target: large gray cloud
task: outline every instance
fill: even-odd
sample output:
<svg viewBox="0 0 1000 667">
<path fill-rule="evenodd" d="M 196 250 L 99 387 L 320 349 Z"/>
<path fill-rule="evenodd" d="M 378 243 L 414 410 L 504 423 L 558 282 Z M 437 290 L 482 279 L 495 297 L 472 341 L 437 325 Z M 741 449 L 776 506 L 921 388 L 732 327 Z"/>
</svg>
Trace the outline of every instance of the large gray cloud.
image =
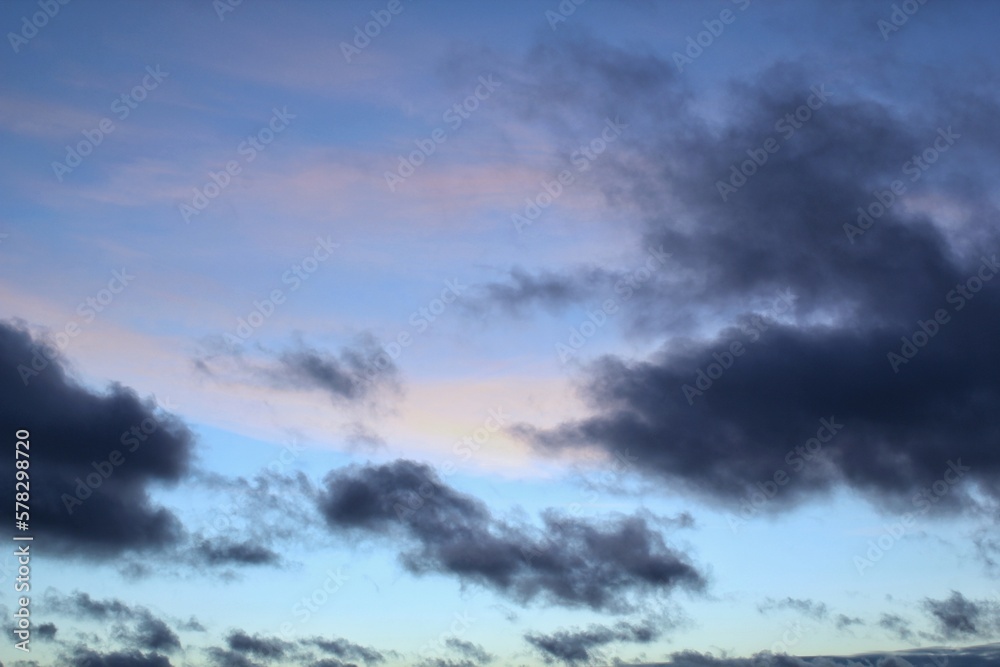
<svg viewBox="0 0 1000 667">
<path fill-rule="evenodd" d="M 738 101 L 739 114 L 722 110 L 707 122 L 702 99 L 667 60 L 601 45 L 550 41 L 529 56 L 538 65 L 530 76 L 513 77 L 508 97 L 524 116 L 546 120 L 566 145 L 577 145 L 600 119 L 620 114 L 629 125 L 616 148 L 594 162 L 588 178 L 607 195 L 608 204 L 640 219 L 635 250 L 663 246 L 672 260 L 635 298 L 624 323 L 663 345 L 647 358 L 603 357 L 588 365 L 582 387 L 593 414 L 552 429 L 520 429 L 543 451 L 595 446 L 637 455 L 640 469 L 677 487 L 734 505 L 782 472 L 793 478 L 768 509 L 779 510 L 843 484 L 897 510 L 932 505 L 937 510 L 956 510 L 973 505 L 972 483 L 1000 501 L 1000 449 L 991 416 L 1000 404 L 999 352 L 993 342 L 1000 333 L 997 264 L 1000 214 L 990 197 L 1000 135 L 983 117 L 984 109 L 998 110 L 998 100 L 968 92 L 956 84 L 915 118 L 833 76 L 782 63 L 721 92 L 721 99 Z M 824 459 L 812 466 L 795 450 L 817 435 L 823 418 L 845 426 L 822 444 Z M 558 284 L 561 297 L 587 291 L 574 270 L 566 270 L 562 282 L 548 269 L 517 280 Z M 943 495 L 930 492 L 953 465 L 969 466 L 962 481 Z M 719 188 L 747 159 L 753 175 L 730 192 Z M 858 207 L 871 208 L 873 222 L 860 237 L 846 225 L 857 224 Z M 536 290 L 509 290 L 503 300 L 538 301 Z M 961 223 L 939 211 L 948 202 L 961 202 Z M 485 55 L 472 66 L 510 67 Z M 908 188 L 902 195 L 884 194 L 896 179 Z"/>
<path fill-rule="evenodd" d="M 142 401 L 131 389 L 115 383 L 103 393 L 93 392 L 72 380 L 55 348 L 31 337 L 27 330 L 15 324 L 0 323 L 0 429 L 11 435 L 23 428 L 30 432 L 31 526 L 33 533 L 46 539 L 50 553 L 101 555 L 119 554 L 127 550 L 158 549 L 177 543 L 182 535 L 181 523 L 169 510 L 158 506 L 149 498 L 149 490 L 158 484 L 177 484 L 190 469 L 195 437 L 180 420 L 156 408 L 151 401 Z M 14 479 L 14 458 L 6 456 L 0 468 L 6 478 Z M 14 505 L 14 486 L 10 485 L 9 498 Z"/>
</svg>

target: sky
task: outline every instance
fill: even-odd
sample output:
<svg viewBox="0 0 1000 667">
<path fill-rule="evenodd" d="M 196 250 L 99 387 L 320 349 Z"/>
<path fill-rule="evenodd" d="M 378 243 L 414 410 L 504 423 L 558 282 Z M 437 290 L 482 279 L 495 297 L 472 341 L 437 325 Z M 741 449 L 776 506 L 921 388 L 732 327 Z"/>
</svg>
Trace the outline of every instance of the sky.
<svg viewBox="0 0 1000 667">
<path fill-rule="evenodd" d="M 975 667 L 1000 662 L 1000 378 L 1000 278 L 998 4 L 989 1 L 513 0 L 508 2 L 197 0 L 167 2 L 12 0 L 0 4 L 0 360 L 0 476 L 13 512 L 0 555 L 0 667 L 596 667 L 610 664 L 685 667 Z"/>
</svg>

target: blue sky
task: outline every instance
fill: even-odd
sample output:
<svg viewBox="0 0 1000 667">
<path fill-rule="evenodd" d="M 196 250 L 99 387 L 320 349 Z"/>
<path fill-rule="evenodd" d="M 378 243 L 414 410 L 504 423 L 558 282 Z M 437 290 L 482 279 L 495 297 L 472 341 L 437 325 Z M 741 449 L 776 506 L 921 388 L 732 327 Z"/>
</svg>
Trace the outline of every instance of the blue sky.
<svg viewBox="0 0 1000 667">
<path fill-rule="evenodd" d="M 34 448 L 31 654 L 4 640 L 2 665 L 424 665 L 740 664 L 763 651 L 800 656 L 804 664 L 891 664 L 948 657 L 953 665 L 987 664 L 1000 631 L 998 508 L 995 353 L 997 174 L 995 5 L 987 2 L 570 2 L 292 2 L 187 0 L 161 4 L 13 1 L 0 7 L 7 45 L 0 61 L 0 348 L 4 438 L 28 428 Z M 117 450 L 124 458 L 71 512 L 64 499 Z M 5 618 L 17 609 L 11 555 L 1 566 Z M 857 208 L 882 211 L 860 229 Z M 144 436 L 127 452 L 126 433 Z"/>
</svg>

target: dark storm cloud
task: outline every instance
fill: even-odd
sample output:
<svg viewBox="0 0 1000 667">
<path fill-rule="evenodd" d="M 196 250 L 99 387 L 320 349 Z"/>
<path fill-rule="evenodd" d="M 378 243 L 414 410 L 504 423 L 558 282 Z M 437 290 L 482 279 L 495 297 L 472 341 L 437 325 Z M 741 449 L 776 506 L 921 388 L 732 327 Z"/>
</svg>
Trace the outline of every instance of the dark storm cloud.
<svg viewBox="0 0 1000 667">
<path fill-rule="evenodd" d="M 315 646 L 326 653 L 342 660 L 358 660 L 363 662 L 367 665 L 377 664 L 385 661 L 385 656 L 375 649 L 354 643 L 342 638 L 330 639 L 319 637 L 303 640 L 303 644 Z"/>
<path fill-rule="evenodd" d="M 576 630 L 562 630 L 549 634 L 529 633 L 524 636 L 525 640 L 537 649 L 547 663 L 558 661 L 571 665 L 596 659 L 605 659 L 595 650 L 612 643 L 621 642 L 645 644 L 657 640 L 662 633 L 662 629 L 649 622 L 637 625 L 625 622 L 619 622 L 613 626 L 593 625 L 586 629 Z"/>
<path fill-rule="evenodd" d="M 382 465 L 354 466 L 329 473 L 318 504 L 331 530 L 390 536 L 403 541 L 400 558 L 405 568 L 416 574 L 437 572 L 454 575 L 464 582 L 481 584 L 523 603 L 538 599 L 550 604 L 615 611 L 632 608 L 636 597 L 652 592 L 670 591 L 678 587 L 696 590 L 703 588 L 705 579 L 684 556 L 670 547 L 640 514 L 599 522 L 590 522 L 549 512 L 543 513 L 541 528 L 497 520 L 481 501 L 445 485 L 430 467 L 402 459 Z"/>
<path fill-rule="evenodd" d="M 50 640 L 54 639 L 57 633 L 57 626 L 50 622 L 43 623 L 38 626 L 36 631 L 39 638 L 45 640 Z"/>
<path fill-rule="evenodd" d="M 94 393 L 69 378 L 62 358 L 47 359 L 56 349 L 32 338 L 26 330 L 15 325 L 0 322 L 0 430 L 12 434 L 21 429 L 30 430 L 31 492 L 31 525 L 34 533 L 47 541 L 49 552 L 104 557 L 147 548 L 161 548 L 178 542 L 182 532 L 178 519 L 168 510 L 154 505 L 147 494 L 153 485 L 177 483 L 189 470 L 194 439 L 192 433 L 176 418 L 143 401 L 131 389 L 114 383 L 103 393 Z M 10 456 L 0 467 L 6 478 L 14 479 L 14 456 Z M 14 484 L 9 485 L 12 507 Z"/>
<path fill-rule="evenodd" d="M 532 53 L 533 77 L 511 77 L 508 99 L 520 99 L 524 116 L 547 119 L 568 147 L 587 138 L 585 127 L 620 112 L 629 125 L 614 149 L 595 162 L 590 175 L 607 196 L 608 206 L 640 214 L 645 230 L 634 240 L 636 250 L 661 246 L 674 257 L 660 278 L 638 294 L 629 316 L 635 330 L 664 341 L 661 350 L 645 359 L 601 358 L 589 367 L 583 387 L 593 415 L 549 430 L 521 429 L 542 451 L 595 446 L 636 454 L 643 470 L 672 484 L 734 505 L 780 470 L 794 478 L 765 509 L 778 510 L 843 483 L 897 510 L 925 502 L 952 512 L 973 504 L 967 485 L 950 486 L 946 497 L 925 495 L 954 462 L 970 467 L 963 479 L 995 495 L 1000 487 L 1000 449 L 991 419 L 1000 401 L 1000 351 L 994 343 L 1000 332 L 1000 280 L 991 280 L 1000 246 L 1000 215 L 989 199 L 993 178 L 969 165 L 995 164 L 996 124 L 983 124 L 981 104 L 995 113 L 998 105 L 956 88 L 916 119 L 830 76 L 779 63 L 754 79 L 730 86 L 710 124 L 704 117 L 704 105 L 667 61 L 596 45 L 552 42 Z M 824 446 L 824 460 L 798 469 L 787 460 L 831 417 L 845 428 Z M 859 211 L 884 193 L 896 179 L 908 187 L 861 236 L 847 234 Z M 749 155 L 769 155 L 748 180 L 724 199 L 719 188 Z M 903 343 L 924 327 L 935 334 L 913 357 L 891 365 L 888 353 L 912 353 Z M 971 216 L 958 225 L 934 208 L 958 201 Z M 938 156 L 926 170 L 912 160 L 927 149 Z M 786 120 L 803 108 L 810 119 L 800 124 Z M 777 141 L 777 153 L 761 148 L 769 138 Z"/>
<path fill-rule="evenodd" d="M 235 630 L 227 636 L 226 641 L 230 650 L 268 660 L 282 658 L 293 647 L 289 643 L 274 637 L 263 637 L 259 635 L 251 636 L 241 630 Z"/>
<path fill-rule="evenodd" d="M 990 639 L 1000 634 L 1000 605 L 995 601 L 986 600 L 976 601 L 967 599 L 959 592 L 953 590 L 949 597 L 938 600 L 927 598 L 922 603 L 924 609 L 934 619 L 936 628 L 945 640 Z"/>
<path fill-rule="evenodd" d="M 485 664 L 493 661 L 495 657 L 489 653 L 481 646 L 472 642 L 466 641 L 456 637 L 449 637 L 445 643 L 446 647 L 458 653 L 476 664 Z"/>
<path fill-rule="evenodd" d="M 774 610 L 792 610 L 802 615 L 810 617 L 819 620 L 826 618 L 828 614 L 828 610 L 825 603 L 815 601 L 807 599 L 798 599 L 788 597 L 778 600 L 769 597 L 762 603 L 757 606 L 758 611 L 762 613 L 767 613 Z"/>
</svg>

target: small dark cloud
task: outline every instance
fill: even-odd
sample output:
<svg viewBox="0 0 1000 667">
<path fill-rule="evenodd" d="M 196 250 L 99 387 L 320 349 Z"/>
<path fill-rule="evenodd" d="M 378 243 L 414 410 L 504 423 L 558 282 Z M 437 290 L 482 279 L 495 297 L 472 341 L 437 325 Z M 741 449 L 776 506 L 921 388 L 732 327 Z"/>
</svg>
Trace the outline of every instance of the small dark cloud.
<svg viewBox="0 0 1000 667">
<path fill-rule="evenodd" d="M 510 269 L 507 281 L 487 283 L 477 286 L 469 298 L 463 301 L 463 307 L 475 314 L 487 314 L 495 310 L 506 316 L 523 316 L 533 307 L 556 311 L 580 302 L 593 299 L 603 284 L 614 284 L 614 276 L 596 268 L 579 270 L 569 274 L 546 271 L 531 273 L 520 267 Z"/>
<path fill-rule="evenodd" d="M 182 631 L 201 632 L 207 632 L 206 628 L 198 619 L 193 616 L 191 616 L 188 620 L 178 623 L 177 628 Z"/>
<path fill-rule="evenodd" d="M 663 629 L 651 622 L 636 624 L 621 621 L 613 626 L 593 625 L 586 629 L 574 630 L 562 630 L 549 634 L 529 633 L 524 636 L 525 640 L 539 651 L 546 663 L 557 661 L 570 665 L 586 662 L 596 659 L 606 659 L 597 651 L 602 647 L 616 642 L 645 644 L 652 642 L 659 638 Z"/>
<path fill-rule="evenodd" d="M 87 650 L 76 653 L 73 657 L 71 663 L 72 667 L 172 667 L 170 660 L 165 656 L 154 653 L 142 653 L 138 651 L 115 652 L 103 654 Z"/>
<path fill-rule="evenodd" d="M 326 653 L 342 660 L 358 660 L 364 662 L 367 666 L 385 662 L 385 656 L 378 650 L 351 642 L 342 638 L 331 639 L 320 637 L 303 640 L 303 644 L 315 646 Z"/>
<path fill-rule="evenodd" d="M 456 652 L 476 664 L 484 664 L 492 662 L 495 658 L 495 656 L 486 651 L 481 645 L 455 637 L 449 637 L 445 643 L 446 647 Z"/>
<path fill-rule="evenodd" d="M 205 650 L 213 664 L 217 667 L 264 667 L 261 663 L 252 660 L 242 653 L 217 647 L 213 647 Z"/>
<path fill-rule="evenodd" d="M 839 630 L 843 630 L 855 625 L 864 625 L 864 621 L 862 619 L 855 617 L 850 617 L 844 614 L 838 614 L 835 620 L 836 628 Z"/>
<path fill-rule="evenodd" d="M 670 547 L 641 514 L 599 521 L 588 521 L 551 512 L 542 513 L 542 528 L 496 519 L 483 502 L 445 485 L 430 467 L 410 461 L 401 460 L 381 465 L 353 466 L 328 474 L 318 505 L 331 529 L 349 534 L 391 536 L 407 545 L 399 556 L 405 568 L 414 574 L 443 573 L 458 577 L 463 582 L 480 584 L 523 603 L 538 600 L 557 605 L 619 612 L 633 608 L 637 597 L 654 592 L 668 592 L 678 588 L 701 590 L 706 580 L 683 554 Z"/>
<path fill-rule="evenodd" d="M 39 625 L 36 630 L 38 638 L 45 640 L 50 640 L 54 639 L 57 633 L 57 626 L 53 623 L 47 622 Z"/>
<path fill-rule="evenodd" d="M 971 639 L 985 639 L 997 636 L 1000 632 L 1000 604 L 990 600 L 975 601 L 967 599 L 960 592 L 952 591 L 950 596 L 939 600 L 924 598 L 922 605 L 925 611 L 933 618 L 937 630 L 946 640 Z"/>
<path fill-rule="evenodd" d="M 238 565 L 277 565 L 281 559 L 278 553 L 267 547 L 249 540 L 239 542 L 226 538 L 210 541 L 201 539 L 194 548 L 195 559 L 202 560 L 207 564 L 212 566 L 237 564 Z"/>
<path fill-rule="evenodd" d="M 121 601 L 113 598 L 104 600 L 92 598 L 90 594 L 85 592 L 75 591 L 67 596 L 61 596 L 54 592 L 48 592 L 44 599 L 44 604 L 52 611 L 70 616 L 81 616 L 92 619 L 103 620 L 114 618 L 131 617 L 134 613 L 132 607 Z"/>
<path fill-rule="evenodd" d="M 241 630 L 234 630 L 227 636 L 226 642 L 230 650 L 243 654 L 249 654 L 255 657 L 270 660 L 284 657 L 292 646 L 287 642 L 276 638 L 257 635 L 251 636 Z"/>
<path fill-rule="evenodd" d="M 87 557 L 111 557 L 130 551 L 166 548 L 182 539 L 181 522 L 168 510 L 153 503 L 148 492 L 157 485 L 177 483 L 189 472 L 195 437 L 181 421 L 157 408 L 151 401 L 143 401 L 131 389 L 114 383 L 103 393 L 93 392 L 74 381 L 68 374 L 65 360 L 58 356 L 48 359 L 56 349 L 18 325 L 0 322 L 0 429 L 12 434 L 23 428 L 30 432 L 31 477 L 33 481 L 31 523 L 34 533 L 47 541 L 49 553 Z M 0 462 L 0 472 L 13 479 L 14 456 Z"/>
<path fill-rule="evenodd" d="M 48 591 L 41 601 L 48 612 L 60 614 L 78 619 L 82 618 L 99 622 L 112 629 L 112 634 L 134 652 L 152 651 L 154 656 L 162 652 L 170 653 L 181 648 L 180 638 L 170 626 L 145 607 L 129 605 L 117 599 L 96 599 L 84 592 L 76 591 L 64 597 L 54 591 Z M 55 634 L 54 624 L 51 633 Z"/>
<path fill-rule="evenodd" d="M 914 637 L 910 622 L 898 615 L 894 614 L 883 613 L 879 620 L 878 625 L 885 630 L 891 635 L 899 639 L 906 641 L 911 641 Z"/>
<path fill-rule="evenodd" d="M 254 354 L 247 353 L 242 348 L 212 347 L 210 352 L 195 360 L 195 368 L 218 381 L 239 381 L 254 384 L 261 384 L 277 389 L 289 391 L 322 391 L 338 404 L 351 404 L 374 400 L 379 392 L 400 393 L 399 369 L 374 337 L 366 334 L 334 353 L 310 347 L 298 340 L 290 348 L 280 351 L 257 348 Z"/>
<path fill-rule="evenodd" d="M 774 610 L 791 610 L 796 612 L 801 615 L 809 617 L 820 621 L 828 616 L 827 604 L 807 599 L 799 599 L 788 597 L 783 599 L 768 598 L 762 603 L 757 606 L 758 611 L 762 613 L 767 613 Z"/>
<path fill-rule="evenodd" d="M 139 620 L 135 631 L 129 634 L 129 641 L 142 649 L 168 653 L 181 648 L 180 638 L 164 621 L 153 616 L 145 611 Z"/>
</svg>

